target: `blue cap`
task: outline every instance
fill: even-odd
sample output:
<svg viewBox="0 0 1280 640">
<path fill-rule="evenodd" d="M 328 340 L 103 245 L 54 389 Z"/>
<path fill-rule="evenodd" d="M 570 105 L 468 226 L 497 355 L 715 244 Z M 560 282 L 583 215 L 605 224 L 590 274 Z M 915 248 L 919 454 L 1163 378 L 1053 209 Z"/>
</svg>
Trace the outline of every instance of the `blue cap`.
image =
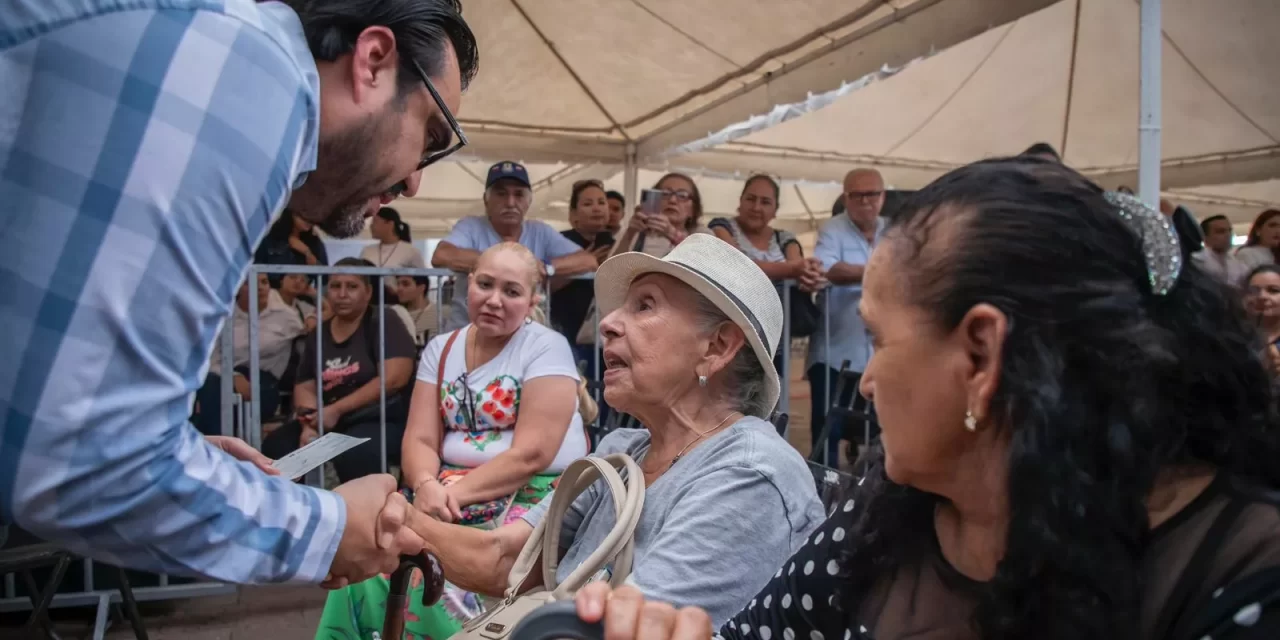
<svg viewBox="0 0 1280 640">
<path fill-rule="evenodd" d="M 511 179 L 531 188 L 531 185 L 526 168 L 517 162 L 507 161 L 495 163 L 489 168 L 485 186 L 486 190 L 498 181 L 504 179 Z"/>
</svg>

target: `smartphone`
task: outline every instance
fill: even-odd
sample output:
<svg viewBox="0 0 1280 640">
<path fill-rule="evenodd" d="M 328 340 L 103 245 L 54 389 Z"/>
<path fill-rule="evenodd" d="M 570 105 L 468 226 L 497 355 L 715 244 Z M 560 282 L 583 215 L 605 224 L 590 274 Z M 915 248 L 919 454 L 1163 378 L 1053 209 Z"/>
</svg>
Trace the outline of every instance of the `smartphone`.
<svg viewBox="0 0 1280 640">
<path fill-rule="evenodd" d="M 658 215 L 661 211 L 661 207 L 663 192 L 658 190 L 650 189 L 644 189 L 641 193 L 641 200 L 640 209 L 642 214 L 646 216 Z"/>
</svg>

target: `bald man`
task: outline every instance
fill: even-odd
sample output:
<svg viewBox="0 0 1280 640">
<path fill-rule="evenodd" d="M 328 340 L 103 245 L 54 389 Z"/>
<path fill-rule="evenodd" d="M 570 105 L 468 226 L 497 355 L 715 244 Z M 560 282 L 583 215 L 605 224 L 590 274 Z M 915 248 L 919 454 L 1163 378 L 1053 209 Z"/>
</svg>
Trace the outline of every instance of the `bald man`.
<svg viewBox="0 0 1280 640">
<path fill-rule="evenodd" d="M 844 214 L 835 216 L 824 225 L 818 236 L 815 255 L 822 263 L 831 286 L 820 294 L 817 302 L 826 309 L 810 341 L 807 362 L 807 373 L 811 386 L 811 425 L 814 451 L 818 450 L 818 441 L 829 407 L 837 401 L 846 406 L 857 384 L 847 385 L 844 399 L 834 397 L 839 364 L 848 359 L 851 372 L 864 371 L 872 350 L 871 342 L 857 309 L 861 296 L 861 283 L 865 265 L 884 227 L 884 220 L 879 217 L 885 201 L 884 181 L 878 171 L 871 169 L 855 169 L 847 174 L 843 182 Z M 833 425 L 826 447 L 827 465 L 836 466 L 838 459 L 838 444 L 843 435 L 843 425 Z"/>
</svg>

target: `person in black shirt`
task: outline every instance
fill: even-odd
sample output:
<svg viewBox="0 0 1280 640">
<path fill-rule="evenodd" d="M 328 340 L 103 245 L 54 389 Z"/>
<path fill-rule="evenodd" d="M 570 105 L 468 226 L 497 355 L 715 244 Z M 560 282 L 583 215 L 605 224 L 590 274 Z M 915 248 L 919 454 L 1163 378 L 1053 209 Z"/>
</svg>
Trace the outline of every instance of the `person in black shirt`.
<svg viewBox="0 0 1280 640">
<path fill-rule="evenodd" d="M 572 229 L 562 232 L 562 235 L 595 255 L 597 263 L 602 263 L 608 256 L 615 242 L 614 236 L 605 230 L 609 217 L 608 200 L 602 182 L 587 179 L 574 184 L 571 194 L 569 219 Z M 594 297 L 592 281 L 552 277 L 551 320 L 552 326 L 566 336 L 572 345 L 587 347 L 585 359 L 578 353 L 579 359 L 590 360 L 590 345 L 576 345 L 576 340 L 584 322 L 594 320 L 586 317 Z"/>
<path fill-rule="evenodd" d="M 1256 337 L 1233 293 L 1185 258 L 1169 218 L 1128 195 L 1107 193 L 1064 165 L 1022 158 L 985 160 L 950 172 L 911 197 L 889 225 L 865 268 L 860 310 L 876 346 L 859 388 L 876 406 L 883 437 L 866 457 L 868 472 L 829 508 L 829 519 L 777 572 L 771 582 L 718 630 L 723 639 L 1195 640 L 1280 639 L 1280 444 L 1273 386 L 1256 348 Z M 604 616 L 610 639 L 645 638 L 707 638 L 713 633 L 706 615 L 643 602 L 640 592 L 595 583 L 578 594 L 579 615 L 591 622 Z"/>
<path fill-rule="evenodd" d="M 269 434 L 263 439 L 262 452 L 272 459 L 281 458 L 316 438 L 321 426 L 316 423 L 318 405 L 322 393 L 324 432 L 336 431 L 371 441 L 355 447 L 334 459 L 337 473 L 342 482 L 381 472 L 381 394 L 379 386 L 379 320 L 376 306 L 371 304 L 374 292 L 369 276 L 335 275 L 328 278 L 324 302 L 334 315 L 320 325 L 323 364 L 317 385 L 317 347 L 315 339 L 308 339 L 298 366 L 293 398 L 296 417 Z M 385 317 L 386 441 L 388 465 L 398 464 L 416 352 L 412 337 L 402 321 L 388 311 Z M 337 261 L 336 266 L 374 266 L 364 259 L 347 258 Z"/>
</svg>

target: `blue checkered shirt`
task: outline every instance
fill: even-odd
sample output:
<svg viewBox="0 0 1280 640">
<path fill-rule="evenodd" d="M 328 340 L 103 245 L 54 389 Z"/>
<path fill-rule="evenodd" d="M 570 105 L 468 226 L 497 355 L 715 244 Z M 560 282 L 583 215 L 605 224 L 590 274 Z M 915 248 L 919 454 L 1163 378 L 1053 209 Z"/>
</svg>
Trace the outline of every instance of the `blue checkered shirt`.
<svg viewBox="0 0 1280 640">
<path fill-rule="evenodd" d="M 270 477 L 208 445 L 187 420 L 194 392 L 203 380 L 214 342 L 256 246 L 300 179 L 315 166 L 319 121 L 319 78 L 296 15 L 282 4 L 229 0 L 8 0 L 0 13 L 0 300 L 0 518 L 87 556 L 134 568 L 243 583 L 321 581 L 330 566 L 345 524 L 345 506 L 336 495 Z"/>
</svg>

